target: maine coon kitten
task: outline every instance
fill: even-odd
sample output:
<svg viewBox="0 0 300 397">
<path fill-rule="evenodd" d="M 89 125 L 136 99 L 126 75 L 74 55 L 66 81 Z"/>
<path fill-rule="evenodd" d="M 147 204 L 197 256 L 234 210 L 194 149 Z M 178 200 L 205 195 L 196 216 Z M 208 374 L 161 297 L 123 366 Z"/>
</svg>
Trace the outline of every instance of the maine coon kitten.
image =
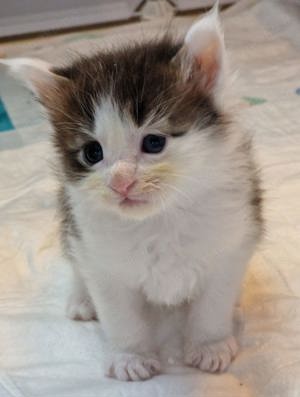
<svg viewBox="0 0 300 397">
<path fill-rule="evenodd" d="M 74 268 L 76 284 L 68 308 L 70 318 L 86 320 L 99 316 L 111 353 L 106 367 L 109 375 L 122 380 L 137 380 L 149 378 L 160 371 L 156 336 L 159 326 L 158 313 L 180 310 L 184 317 L 184 360 L 187 365 L 211 372 L 226 370 L 238 349 L 232 328 L 232 313 L 246 267 L 261 233 L 262 224 L 258 181 L 252 159 L 249 139 L 232 122 L 225 110 L 221 95 L 226 73 L 226 62 L 223 38 L 216 11 L 212 11 L 192 26 L 182 42 L 169 37 L 138 43 L 80 58 L 68 67 L 56 68 L 39 60 L 21 59 L 3 61 L 30 86 L 46 109 L 54 129 L 54 140 L 62 176 L 61 211 L 63 219 L 63 236 L 65 248 Z"/>
</svg>

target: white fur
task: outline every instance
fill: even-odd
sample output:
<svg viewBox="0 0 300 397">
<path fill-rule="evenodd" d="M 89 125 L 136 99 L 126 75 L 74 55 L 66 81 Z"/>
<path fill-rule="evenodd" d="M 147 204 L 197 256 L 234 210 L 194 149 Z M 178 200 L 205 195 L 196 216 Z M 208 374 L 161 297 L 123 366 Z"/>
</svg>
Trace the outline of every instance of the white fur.
<svg viewBox="0 0 300 397">
<path fill-rule="evenodd" d="M 56 80 L 64 78 L 58 76 L 50 71 L 52 65 L 44 61 L 38 59 L 28 58 L 15 58 L 13 59 L 0 59 L 0 63 L 8 67 L 11 74 L 15 76 L 25 83 L 28 88 L 32 91 L 38 96 L 40 95 L 40 90 L 44 88 L 46 90 L 46 86 L 53 86 Z"/>
<path fill-rule="evenodd" d="M 163 156 L 170 157 L 172 151 L 180 161 L 180 157 L 186 155 L 186 165 L 180 168 L 188 177 L 178 178 L 175 186 L 179 191 L 168 192 L 171 198 L 164 207 L 157 206 L 157 212 L 140 220 L 124 216 L 99 204 L 100 196 L 95 196 L 83 188 L 68 186 L 68 192 L 71 198 L 76 220 L 82 234 L 82 243 L 72 240 L 73 253 L 78 261 L 78 269 L 93 301 L 104 331 L 108 338 L 113 352 L 108 361 L 109 373 L 121 379 L 132 364 L 122 358 L 124 353 L 134 354 L 132 360 L 140 365 L 161 348 L 157 342 L 160 325 L 156 318 L 164 307 L 184 307 L 182 325 L 185 329 L 185 360 L 187 364 L 211 371 L 224 370 L 237 352 L 232 333 L 232 312 L 246 266 L 255 246 L 258 234 L 249 202 L 251 189 L 250 176 L 247 171 L 249 157 L 238 149 L 245 137 L 236 129 L 225 141 L 207 139 L 205 134 L 189 134 L 182 139 L 178 148 L 170 147 Z M 124 152 L 134 148 L 129 139 L 125 145 Z M 121 368 L 118 367 L 118 353 L 120 357 Z M 134 376 L 127 377 L 135 381 Z"/>
<path fill-rule="evenodd" d="M 140 131 L 125 116 L 121 117 L 113 100 L 104 97 L 96 114 L 95 133 L 103 148 L 104 160 L 94 166 L 92 174 L 74 185 L 69 183 L 66 187 L 81 238 L 69 237 L 75 271 L 76 283 L 69 307 L 69 315 L 73 318 L 89 319 L 97 313 L 108 341 L 107 374 L 122 380 L 138 380 L 151 377 L 160 370 L 157 353 L 160 349 L 159 336 L 161 328 L 166 338 L 166 330 L 174 326 L 169 312 L 180 314 L 180 327 L 184 341 L 184 360 L 189 365 L 212 372 L 225 370 L 237 352 L 232 326 L 232 313 L 246 267 L 255 247 L 259 234 L 250 203 L 252 188 L 251 160 L 241 148 L 246 139 L 239 129 L 232 130 L 225 138 L 210 136 L 213 131 L 198 132 L 193 127 L 185 137 L 168 139 L 166 147 L 162 153 L 155 155 L 140 153 L 141 136 L 159 131 L 159 124 L 151 127 L 151 121 Z M 198 57 L 209 48 L 209 57 L 216 56 L 218 68 L 215 82 L 219 83 L 224 73 L 224 47 L 223 38 L 215 11 L 195 24 L 187 34 L 185 42 L 190 55 Z M 138 183 L 131 193 L 133 197 L 147 199 L 147 203 L 135 208 L 121 208 L 119 196 L 108 187 L 119 162 L 135 167 Z M 22 61 L 21 74 L 34 87 L 49 77 L 49 69 Z M 11 66 L 20 73 L 20 64 L 14 62 Z M 211 49 L 217 50 L 213 55 Z"/>
<path fill-rule="evenodd" d="M 212 10 L 206 14 L 190 28 L 185 37 L 185 44 L 189 55 L 197 60 L 200 64 L 201 69 L 204 73 L 203 84 L 212 79 L 213 83 L 210 89 L 218 96 L 219 96 L 223 89 L 225 84 L 228 72 L 228 63 L 225 49 L 224 36 L 219 18 L 219 14 L 218 10 L 219 6 L 219 2 L 216 2 Z M 217 65 L 217 70 L 212 66 L 213 64 Z M 202 62 L 207 58 L 208 62 Z"/>
<path fill-rule="evenodd" d="M 75 266 L 93 301 L 104 331 L 108 339 L 107 374 L 122 380 L 138 380 L 151 377 L 160 370 L 156 354 L 160 349 L 160 332 L 165 333 L 174 326 L 168 311 L 181 313 L 180 321 L 184 342 L 184 361 L 189 365 L 212 372 L 225 370 L 237 352 L 237 344 L 233 335 L 232 322 L 233 309 L 247 264 L 253 252 L 259 233 L 250 204 L 251 189 L 250 158 L 240 148 L 246 139 L 237 128 L 225 139 L 211 139 L 204 131 L 200 134 L 192 129 L 185 137 L 168 140 L 166 149 L 157 156 L 140 154 L 141 135 L 156 132 L 149 122 L 143 131 L 139 131 L 125 118 L 120 116 L 116 107 L 110 99 L 106 98 L 97 112 L 95 132 L 107 157 L 95 167 L 93 183 L 85 180 L 78 186 L 69 185 L 67 189 L 82 237 L 80 241 L 70 239 L 70 243 L 77 262 Z M 137 180 L 156 163 L 170 164 L 169 180 L 157 176 L 157 189 L 145 195 L 150 203 L 141 210 L 122 211 L 117 200 L 107 188 L 115 164 L 125 161 L 135 165 Z M 219 67 L 216 84 L 220 83 L 224 75 L 224 42 L 215 11 L 191 28 L 186 37 L 186 44 L 192 56 L 197 56 L 213 42 Z M 104 201 L 95 186 L 95 178 L 101 179 L 101 191 Z M 142 195 L 138 188 L 132 194 Z"/>
<path fill-rule="evenodd" d="M 224 56 L 224 39 L 222 30 L 219 19 L 218 10 L 219 9 L 215 8 L 205 15 L 191 27 L 187 33 L 185 38 L 185 42 L 188 47 L 191 54 L 196 56 L 202 53 L 212 42 L 217 41 L 219 45 L 217 49 L 221 51 L 216 54 L 216 56 L 220 57 Z"/>
</svg>

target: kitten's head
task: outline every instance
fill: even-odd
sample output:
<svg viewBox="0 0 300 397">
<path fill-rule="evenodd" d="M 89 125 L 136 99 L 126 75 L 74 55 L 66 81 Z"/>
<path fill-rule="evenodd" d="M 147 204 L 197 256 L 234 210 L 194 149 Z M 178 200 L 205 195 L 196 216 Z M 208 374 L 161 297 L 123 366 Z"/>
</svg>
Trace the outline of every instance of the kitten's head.
<svg viewBox="0 0 300 397">
<path fill-rule="evenodd" d="M 206 186 L 205 163 L 210 154 L 207 141 L 213 139 L 223 125 L 223 117 L 218 107 L 218 95 L 224 79 L 225 60 L 223 36 L 219 24 L 217 13 L 215 9 L 193 25 L 182 42 L 167 37 L 99 53 L 89 58 L 80 58 L 69 67 L 56 68 L 44 62 L 31 59 L 19 59 L 3 61 L 29 85 L 46 109 L 55 131 L 54 138 L 66 183 L 92 205 L 96 205 L 129 217 L 141 219 L 164 210 L 174 203 L 191 199 L 194 191 Z"/>
</svg>

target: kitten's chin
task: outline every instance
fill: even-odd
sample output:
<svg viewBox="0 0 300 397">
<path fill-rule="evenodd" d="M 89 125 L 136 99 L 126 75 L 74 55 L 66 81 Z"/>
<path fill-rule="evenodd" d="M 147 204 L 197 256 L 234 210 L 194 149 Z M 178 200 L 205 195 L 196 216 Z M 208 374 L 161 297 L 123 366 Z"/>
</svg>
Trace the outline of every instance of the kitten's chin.
<svg viewBox="0 0 300 397">
<path fill-rule="evenodd" d="M 118 213 L 122 216 L 128 218 L 130 218 L 136 220 L 143 220 L 154 215 L 159 212 L 159 208 L 158 208 L 152 203 L 148 201 L 138 202 L 132 202 L 131 200 L 127 202 L 122 202 L 118 207 Z"/>
<path fill-rule="evenodd" d="M 139 220 L 143 220 L 147 218 L 151 217 L 160 212 L 160 207 L 156 204 L 150 200 L 138 200 L 124 199 L 124 200 L 114 205 L 108 205 L 108 209 L 113 212 L 118 214 L 120 216 L 128 219 Z"/>
<path fill-rule="evenodd" d="M 146 200 L 139 200 L 127 198 L 123 199 L 119 204 L 121 208 L 126 208 L 131 207 L 129 208 L 141 206 L 148 204 Z"/>
</svg>

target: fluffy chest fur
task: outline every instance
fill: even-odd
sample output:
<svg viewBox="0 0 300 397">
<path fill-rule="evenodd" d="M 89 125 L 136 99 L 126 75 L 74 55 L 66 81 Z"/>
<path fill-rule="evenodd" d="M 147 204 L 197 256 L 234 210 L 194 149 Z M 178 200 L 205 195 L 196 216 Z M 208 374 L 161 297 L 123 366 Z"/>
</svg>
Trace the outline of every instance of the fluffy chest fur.
<svg viewBox="0 0 300 397">
<path fill-rule="evenodd" d="M 250 230 L 251 216 L 244 207 L 245 203 L 242 196 L 238 199 L 231 197 L 235 202 L 235 213 L 230 212 L 222 202 L 227 203 L 231 201 L 229 196 L 225 198 L 225 193 L 216 200 L 212 198 L 208 204 L 203 198 L 188 208 L 173 207 L 172 211 L 161 216 L 150 218 L 145 222 L 125 221 L 117 216 L 105 213 L 101 213 L 95 216 L 97 212 L 81 198 L 77 191 L 71 189 L 69 193 L 73 204 L 74 215 L 80 231 L 80 239 L 70 237 L 70 244 L 74 253 L 86 264 L 81 267 L 81 271 L 86 279 L 96 280 L 101 284 L 106 278 L 115 279 L 131 288 L 141 291 L 149 301 L 161 304 L 176 305 L 188 300 L 201 293 L 212 275 L 217 271 L 218 264 L 222 262 L 222 256 L 231 251 L 242 242 L 250 238 Z M 245 217 L 241 220 L 240 211 Z"/>
</svg>

